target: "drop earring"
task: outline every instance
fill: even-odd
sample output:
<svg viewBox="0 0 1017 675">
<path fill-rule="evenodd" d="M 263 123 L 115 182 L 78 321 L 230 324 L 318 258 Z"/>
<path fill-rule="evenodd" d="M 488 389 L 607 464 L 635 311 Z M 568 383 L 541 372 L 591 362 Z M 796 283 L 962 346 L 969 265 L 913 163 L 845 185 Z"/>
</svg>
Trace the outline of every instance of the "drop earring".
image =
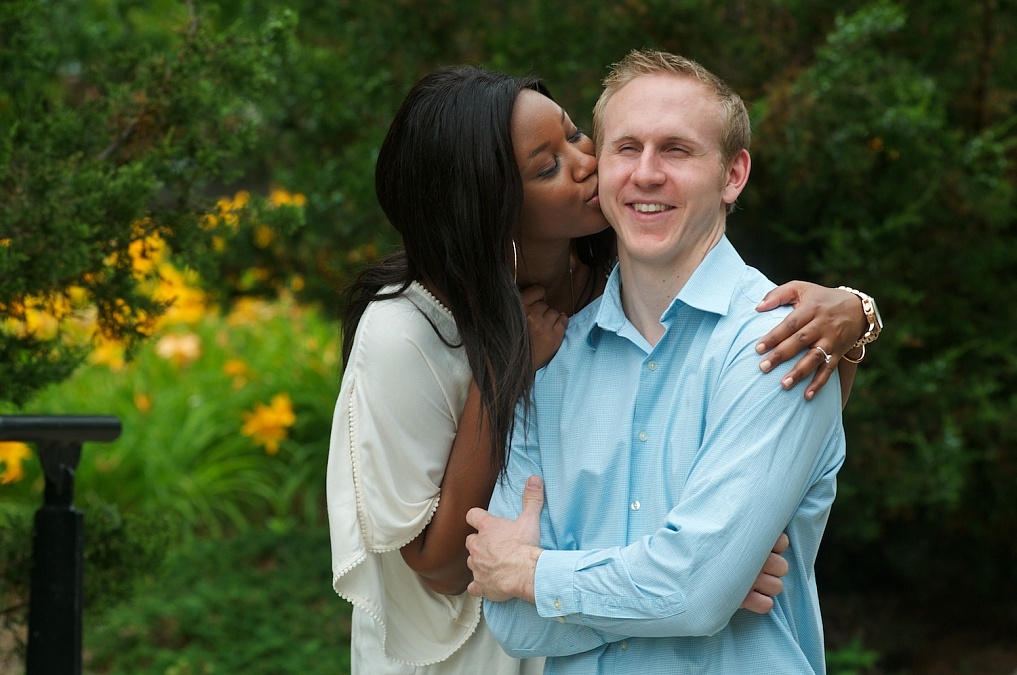
<svg viewBox="0 0 1017 675">
<path fill-rule="evenodd" d="M 517 264 L 518 260 L 517 253 L 517 247 L 515 242 L 513 238 L 512 242 L 513 252 L 513 279 L 514 283 L 517 283 Z"/>
</svg>

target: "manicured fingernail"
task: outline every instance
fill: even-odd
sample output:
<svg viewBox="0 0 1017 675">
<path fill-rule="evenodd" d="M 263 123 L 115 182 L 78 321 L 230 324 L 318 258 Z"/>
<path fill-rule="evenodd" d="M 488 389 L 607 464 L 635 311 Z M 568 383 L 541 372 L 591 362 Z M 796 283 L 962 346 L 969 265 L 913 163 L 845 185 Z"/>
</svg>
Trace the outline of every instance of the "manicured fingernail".
<svg viewBox="0 0 1017 675">
<path fill-rule="evenodd" d="M 771 369 L 772 365 L 770 361 L 769 360 L 765 360 L 760 363 L 760 368 L 764 373 L 769 371 Z"/>
<path fill-rule="evenodd" d="M 807 400 L 811 400 L 813 399 L 815 395 L 815 391 L 813 390 L 809 390 L 811 391 L 806 392 L 806 396 Z"/>
<path fill-rule="evenodd" d="M 766 348 L 764 343 L 760 342 L 755 347 L 755 349 L 758 354 L 762 354 L 765 350 Z"/>
<path fill-rule="evenodd" d="M 782 382 L 783 387 L 786 389 L 790 388 L 793 384 L 793 380 L 790 376 L 783 379 Z"/>
</svg>

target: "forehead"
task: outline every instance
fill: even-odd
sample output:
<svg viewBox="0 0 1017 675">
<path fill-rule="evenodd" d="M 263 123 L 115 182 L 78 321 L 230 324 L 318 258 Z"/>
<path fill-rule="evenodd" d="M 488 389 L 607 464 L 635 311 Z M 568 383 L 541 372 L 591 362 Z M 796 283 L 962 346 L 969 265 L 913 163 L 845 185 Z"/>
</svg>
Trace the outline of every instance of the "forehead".
<svg viewBox="0 0 1017 675">
<path fill-rule="evenodd" d="M 722 107 L 715 93 L 703 83 L 693 77 L 670 74 L 641 75 L 619 89 L 608 101 L 603 113 L 603 136 L 606 142 L 621 138 L 681 137 L 715 144 L 719 143 L 722 120 Z"/>
<path fill-rule="evenodd" d="M 549 135 L 560 136 L 565 113 L 563 109 L 551 99 L 533 90 L 523 89 L 518 95 L 514 105 L 512 116 L 512 141 L 517 158 L 526 158 L 536 149 L 548 140 Z"/>
<path fill-rule="evenodd" d="M 541 93 L 531 89 L 521 89 L 514 104 L 512 119 L 513 127 L 518 125 L 525 126 L 544 120 L 559 121 L 563 111 L 557 103 Z"/>
</svg>

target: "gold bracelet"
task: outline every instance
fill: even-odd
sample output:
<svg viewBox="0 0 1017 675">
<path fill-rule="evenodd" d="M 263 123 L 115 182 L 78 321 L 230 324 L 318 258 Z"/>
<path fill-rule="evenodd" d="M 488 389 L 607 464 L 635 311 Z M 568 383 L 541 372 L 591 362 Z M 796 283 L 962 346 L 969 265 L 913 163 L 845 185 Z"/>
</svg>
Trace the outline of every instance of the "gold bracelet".
<svg viewBox="0 0 1017 675">
<path fill-rule="evenodd" d="M 865 356 L 866 352 L 866 347 L 863 343 L 861 346 L 862 351 L 860 356 L 856 359 L 853 359 L 847 356 L 846 353 L 841 357 L 850 363 L 857 364 L 861 363 Z"/>
</svg>

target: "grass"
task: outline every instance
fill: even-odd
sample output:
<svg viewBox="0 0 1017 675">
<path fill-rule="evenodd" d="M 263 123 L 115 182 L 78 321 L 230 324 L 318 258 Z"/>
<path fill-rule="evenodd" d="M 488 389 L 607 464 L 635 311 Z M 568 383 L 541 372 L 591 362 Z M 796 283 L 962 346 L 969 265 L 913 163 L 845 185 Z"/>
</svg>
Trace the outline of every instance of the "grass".
<svg viewBox="0 0 1017 675">
<path fill-rule="evenodd" d="M 134 597 L 93 618 L 86 615 L 84 672 L 96 674 L 129 674 L 148 673 L 164 675 L 230 674 L 261 675 L 349 673 L 350 606 L 335 595 L 330 586 L 330 553 L 327 529 L 277 533 L 261 531 L 226 540 L 198 539 L 170 553 L 160 571 L 141 581 Z"/>
</svg>

